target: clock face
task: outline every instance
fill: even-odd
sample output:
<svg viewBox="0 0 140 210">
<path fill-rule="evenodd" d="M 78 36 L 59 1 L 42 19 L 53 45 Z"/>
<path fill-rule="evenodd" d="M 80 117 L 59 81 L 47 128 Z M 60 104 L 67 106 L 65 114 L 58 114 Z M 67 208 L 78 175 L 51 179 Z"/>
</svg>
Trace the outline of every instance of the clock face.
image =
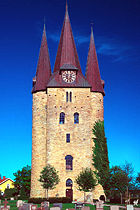
<svg viewBox="0 0 140 210">
<path fill-rule="evenodd" d="M 62 74 L 62 78 L 65 82 L 70 83 L 74 82 L 76 78 L 76 72 L 74 71 L 63 71 Z"/>
</svg>

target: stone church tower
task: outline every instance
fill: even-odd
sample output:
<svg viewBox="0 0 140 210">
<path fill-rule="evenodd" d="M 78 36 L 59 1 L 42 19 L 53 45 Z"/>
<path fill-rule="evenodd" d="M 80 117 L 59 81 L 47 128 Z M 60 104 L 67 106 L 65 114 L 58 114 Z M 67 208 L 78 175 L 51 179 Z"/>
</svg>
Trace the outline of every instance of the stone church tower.
<svg viewBox="0 0 140 210">
<path fill-rule="evenodd" d="M 32 121 L 32 162 L 31 185 L 31 193 L 30 197 L 45 197 L 45 191 L 38 180 L 40 176 L 40 173 L 47 164 L 52 164 L 58 172 L 60 181 L 54 190 L 49 190 L 49 197 L 61 197 L 70 196 L 74 199 L 79 199 L 83 197 L 83 192 L 78 191 L 75 181 L 75 179 L 82 169 L 88 167 L 93 169 L 92 162 L 93 135 L 92 131 L 95 121 L 99 120 L 103 120 L 103 109 L 104 83 L 100 77 L 99 69 L 93 35 L 93 31 L 91 31 L 91 35 L 86 70 L 86 78 L 82 73 L 72 31 L 67 6 L 66 4 L 66 11 L 56 58 L 53 73 L 51 73 L 51 69 L 47 43 L 45 28 L 44 28 L 40 51 L 36 74 L 35 78 L 33 80 L 33 87 L 32 91 L 33 97 L 33 105 L 32 110 L 33 114 Z M 102 187 L 98 184 L 93 193 L 93 197 L 98 199 L 101 194 L 104 194 Z"/>
</svg>

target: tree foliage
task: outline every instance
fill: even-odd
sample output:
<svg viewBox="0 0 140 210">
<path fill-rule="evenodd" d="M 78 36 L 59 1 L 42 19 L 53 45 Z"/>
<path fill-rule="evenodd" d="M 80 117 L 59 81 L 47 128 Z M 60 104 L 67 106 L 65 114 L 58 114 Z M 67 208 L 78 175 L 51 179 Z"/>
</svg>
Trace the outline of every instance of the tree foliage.
<svg viewBox="0 0 140 210">
<path fill-rule="evenodd" d="M 121 195 L 121 204 L 122 202 L 122 195 L 126 194 L 125 195 L 125 196 L 126 201 L 129 197 L 129 190 L 133 190 L 133 192 L 137 189 L 135 183 L 134 170 L 132 166 L 132 164 L 126 162 L 124 165 L 120 166 L 113 166 L 109 171 L 109 182 L 110 194 L 109 198 L 110 197 L 114 196 L 112 197 L 119 198 Z"/>
<path fill-rule="evenodd" d="M 139 189 L 140 191 L 140 173 L 138 173 L 136 179 L 136 183 L 137 189 Z"/>
<path fill-rule="evenodd" d="M 121 166 L 121 168 L 125 173 L 127 177 L 127 185 L 128 189 L 134 188 L 132 187 L 136 184 L 134 184 L 135 180 L 134 175 L 134 169 L 131 163 L 125 162 L 125 164 Z"/>
<path fill-rule="evenodd" d="M 41 172 L 40 178 L 39 180 L 42 184 L 43 188 L 47 190 L 47 199 L 48 197 L 48 190 L 50 189 L 54 189 L 57 184 L 58 184 L 60 180 L 59 179 L 58 173 L 54 167 L 49 164 L 45 167 L 44 167 L 42 171 Z"/>
<path fill-rule="evenodd" d="M 5 198 L 10 199 L 10 198 L 15 196 L 16 194 L 16 189 L 14 188 L 7 189 L 7 187 L 4 192 L 4 194 Z"/>
<path fill-rule="evenodd" d="M 100 120 L 96 122 L 93 129 L 94 138 L 93 139 L 94 143 L 93 152 L 93 164 L 95 168 L 95 173 L 97 177 L 98 181 L 103 187 L 106 194 L 106 190 L 108 190 L 109 169 L 108 151 L 107 146 L 107 141 L 105 136 L 104 125 L 104 121 L 100 121 Z"/>
<path fill-rule="evenodd" d="M 128 184 L 128 176 L 123 169 L 119 166 L 113 166 L 110 170 L 110 183 L 111 189 L 115 190 L 116 188 L 120 193 L 124 193 L 126 191 Z"/>
<path fill-rule="evenodd" d="M 83 169 L 77 177 L 76 180 L 75 180 L 78 186 L 78 190 L 83 191 L 84 191 L 84 202 L 85 200 L 85 192 L 93 191 L 96 185 L 96 179 L 94 177 L 93 171 L 89 168 L 85 168 L 87 169 Z"/>
<path fill-rule="evenodd" d="M 136 178 L 136 180 L 140 185 L 140 174 L 139 172 Z"/>
<path fill-rule="evenodd" d="M 18 195 L 22 194 L 23 190 L 24 192 L 24 193 L 28 198 L 30 194 L 31 177 L 31 167 L 27 165 L 27 166 L 22 168 L 22 169 L 17 171 L 17 172 L 13 174 L 15 177 L 14 181 L 14 185 L 16 190 L 16 194 Z"/>
<path fill-rule="evenodd" d="M 86 192 L 92 191 L 95 187 L 96 185 L 96 179 L 94 177 L 93 171 L 89 168 L 85 168 L 87 169 L 82 170 L 82 172 L 79 172 L 81 173 L 77 176 L 76 180 L 75 180 L 79 188 L 78 189 L 78 190 Z"/>
</svg>

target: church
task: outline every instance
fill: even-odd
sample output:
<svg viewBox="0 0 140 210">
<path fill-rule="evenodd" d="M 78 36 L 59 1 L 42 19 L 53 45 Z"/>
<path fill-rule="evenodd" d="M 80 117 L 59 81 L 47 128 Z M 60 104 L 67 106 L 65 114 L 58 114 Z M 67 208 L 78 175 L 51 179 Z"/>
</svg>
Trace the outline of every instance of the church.
<svg viewBox="0 0 140 210">
<path fill-rule="evenodd" d="M 58 172 L 60 181 L 54 190 L 49 190 L 49 197 L 70 197 L 73 199 L 83 199 L 83 192 L 79 191 L 75 181 L 75 179 L 83 169 L 87 167 L 93 169 L 92 160 L 93 149 L 94 145 L 93 140 L 93 133 L 92 131 L 95 121 L 104 119 L 104 113 L 103 98 L 105 94 L 104 91 L 104 81 L 101 80 L 98 63 L 93 34 L 93 30 L 91 30 L 91 35 L 89 41 L 89 48 L 86 69 L 86 75 L 84 76 L 82 72 L 75 44 L 69 17 L 67 3 L 66 6 L 66 10 L 55 62 L 54 68 L 52 74 L 47 42 L 45 26 L 44 27 L 40 50 L 36 73 L 36 75 L 33 79 L 33 85 L 32 94 L 33 98 L 32 113 L 32 160 L 31 183 L 31 192 L 30 197 L 32 198 L 45 197 L 45 191 L 38 180 L 40 176 L 40 173 L 47 164 L 52 165 Z M 95 189 L 92 193 L 93 198 L 98 199 L 104 192 L 101 185 L 97 185 Z"/>
</svg>

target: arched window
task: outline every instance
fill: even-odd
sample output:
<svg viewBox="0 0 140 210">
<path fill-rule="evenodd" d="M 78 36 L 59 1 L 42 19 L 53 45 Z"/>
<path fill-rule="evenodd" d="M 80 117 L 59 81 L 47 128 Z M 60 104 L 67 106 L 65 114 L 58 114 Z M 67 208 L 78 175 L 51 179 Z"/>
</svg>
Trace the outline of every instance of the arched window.
<svg viewBox="0 0 140 210">
<path fill-rule="evenodd" d="M 73 168 L 73 163 L 72 165 L 73 159 L 73 157 L 71 155 L 67 155 L 65 158 L 66 162 L 66 170 L 72 170 Z"/>
<path fill-rule="evenodd" d="M 65 113 L 61 112 L 60 115 L 59 124 L 64 124 L 65 122 Z"/>
<path fill-rule="evenodd" d="M 75 112 L 77 113 L 74 113 L 74 124 L 78 124 L 79 122 L 79 113 Z"/>
<path fill-rule="evenodd" d="M 66 185 L 67 187 L 70 186 L 72 187 L 72 180 L 71 179 L 67 179 L 66 181 Z"/>
</svg>

